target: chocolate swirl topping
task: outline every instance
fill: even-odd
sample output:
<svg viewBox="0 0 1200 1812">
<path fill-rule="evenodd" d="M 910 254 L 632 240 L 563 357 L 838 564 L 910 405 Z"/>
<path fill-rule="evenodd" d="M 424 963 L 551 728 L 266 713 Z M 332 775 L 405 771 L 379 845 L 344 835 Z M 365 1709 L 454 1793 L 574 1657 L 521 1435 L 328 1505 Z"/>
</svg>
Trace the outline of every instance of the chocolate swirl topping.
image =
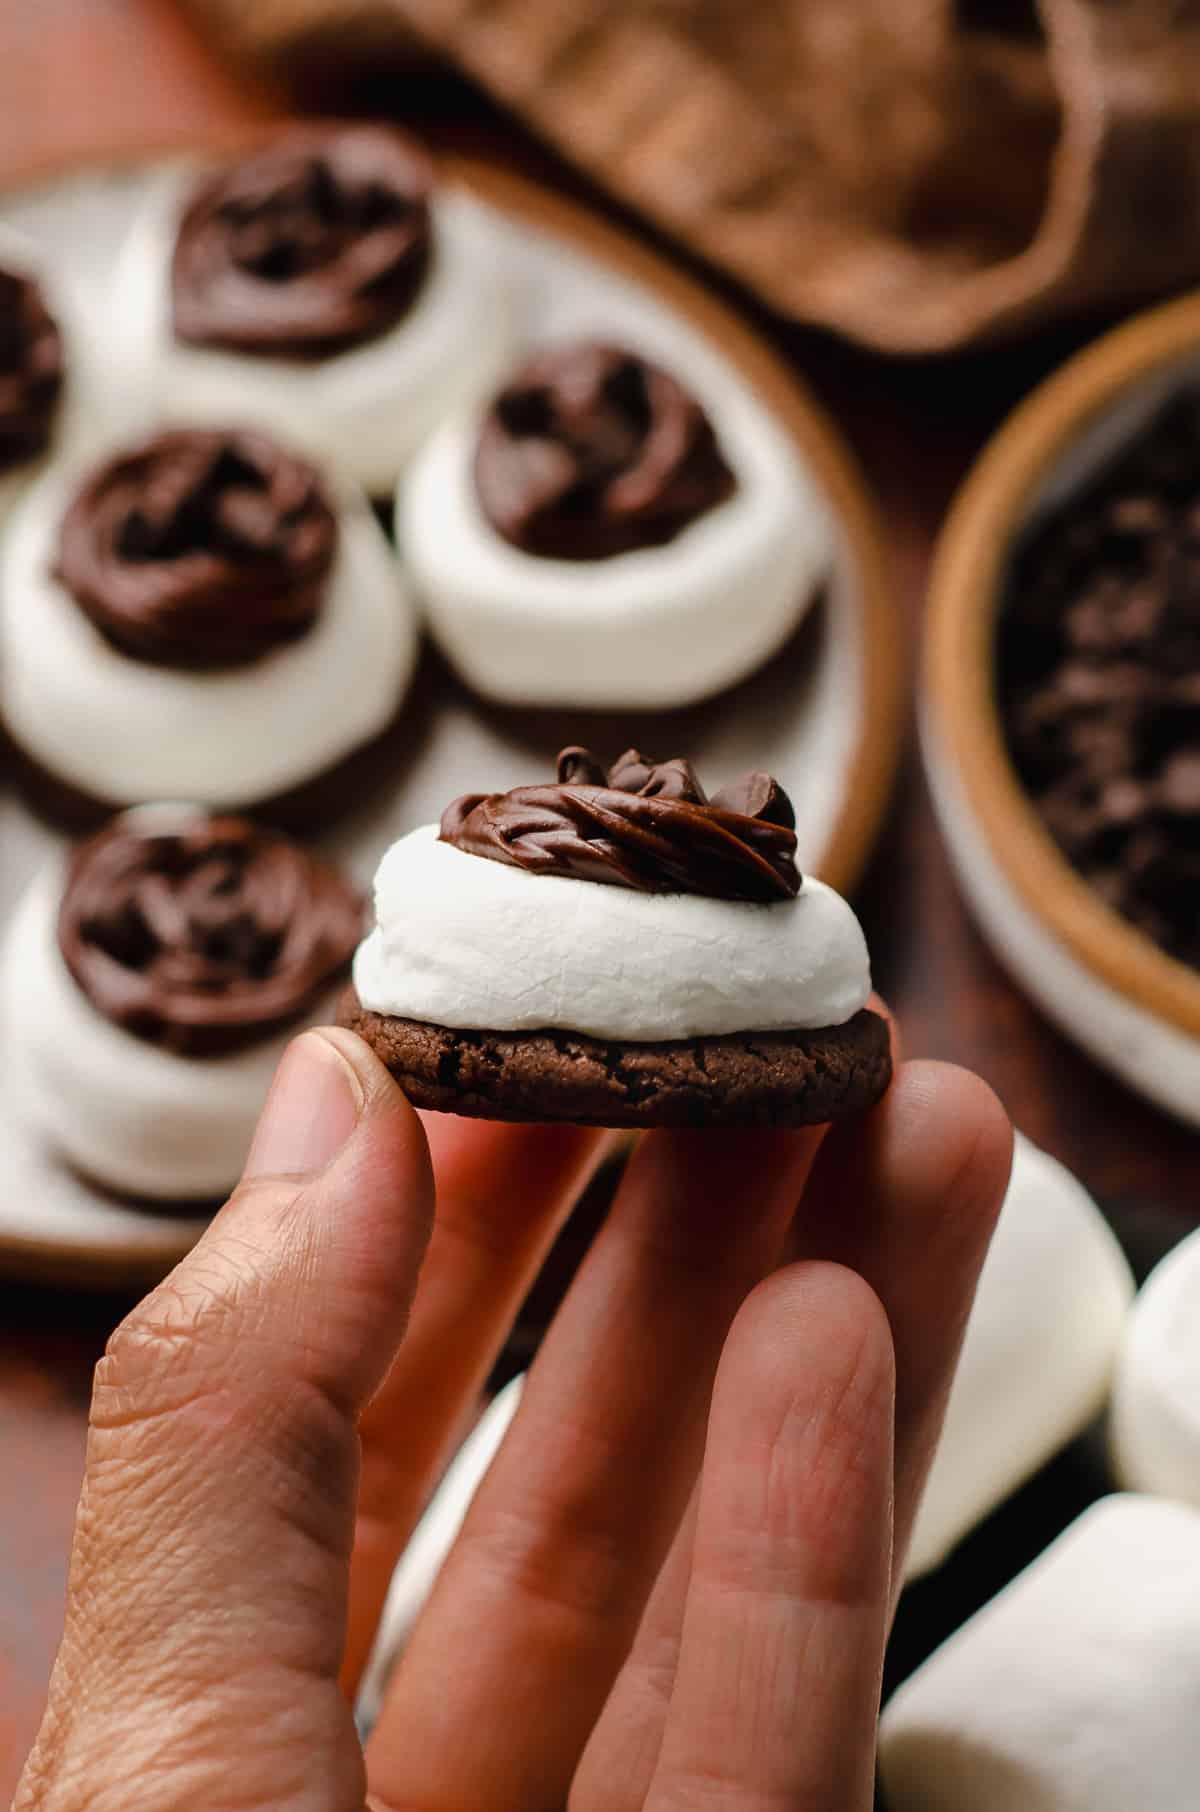
<svg viewBox="0 0 1200 1812">
<path fill-rule="evenodd" d="M 432 166 L 420 147 L 390 126 L 300 127 L 202 184 L 188 204 L 179 226 L 171 267 L 172 327 L 178 340 L 272 358 L 315 361 L 379 337 L 404 316 L 415 300 L 430 262 L 432 238 L 429 198 L 433 183 Z"/>
<path fill-rule="evenodd" d="M 29 276 L 0 268 L 0 471 L 35 457 L 47 448 L 63 380 L 63 348 L 59 330 L 47 309 L 39 285 Z"/>
<path fill-rule="evenodd" d="M 179 1054 L 204 1057 L 243 1048 L 303 1015 L 346 966 L 363 930 L 363 905 L 357 894 L 334 870 L 281 836 L 239 819 L 183 813 L 175 823 L 124 816 L 77 849 L 71 859 L 58 922 L 58 943 L 67 968 L 89 1001 L 105 1018 L 133 1035 Z"/>
<path fill-rule="evenodd" d="M 121 652 L 139 660 L 170 668 L 207 669 L 245 665 L 307 632 L 319 612 L 336 549 L 337 524 L 315 471 L 256 432 L 168 431 L 99 467 L 78 491 L 62 522 L 55 575 L 94 624 Z"/>
<path fill-rule="evenodd" d="M 594 560 L 669 542 L 696 518 L 731 495 L 737 484 L 723 457 L 711 423 L 697 401 L 669 374 L 629 351 L 598 343 L 580 342 L 547 349 L 529 360 L 496 399 L 485 419 L 476 452 L 474 472 L 478 499 L 489 522 L 504 539 L 528 553 L 555 559 Z"/>
<path fill-rule="evenodd" d="M 733 900 L 773 902 L 795 896 L 803 883 L 795 863 L 794 811 L 786 793 L 769 774 L 749 773 L 708 798 L 689 762 L 679 759 L 655 764 L 631 748 L 606 771 L 588 750 L 572 745 L 558 756 L 557 784 L 517 788 L 505 794 L 463 796 L 448 807 L 441 820 L 440 838 L 471 854 L 525 868 L 531 873 L 573 878 L 648 892 L 679 892 Z"/>
</svg>

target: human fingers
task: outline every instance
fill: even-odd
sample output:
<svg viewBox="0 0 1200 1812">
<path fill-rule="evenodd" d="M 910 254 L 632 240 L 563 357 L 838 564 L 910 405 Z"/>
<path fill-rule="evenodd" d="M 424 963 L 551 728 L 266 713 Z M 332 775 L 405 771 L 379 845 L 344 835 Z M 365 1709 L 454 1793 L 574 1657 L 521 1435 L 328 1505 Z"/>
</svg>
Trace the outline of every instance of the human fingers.
<svg viewBox="0 0 1200 1812">
<path fill-rule="evenodd" d="M 656 1770 L 674 1686 L 691 1570 L 699 1496 L 697 1480 L 649 1597 L 632 1644 L 584 1749 L 573 1783 L 571 1805 L 592 1812 L 641 1812 Z"/>
<path fill-rule="evenodd" d="M 899 1069 L 891 1091 L 871 1115 L 832 1128 L 815 1162 L 805 1198 L 787 1237 L 788 1250 L 838 1261 L 865 1276 L 883 1303 L 891 1324 L 897 1359 L 895 1593 L 899 1590 L 903 1553 L 941 1424 L 949 1384 L 979 1271 L 1007 1178 L 1012 1139 L 1006 1118 L 986 1086 L 960 1070 L 937 1064 L 910 1064 Z M 655 1587 L 630 1653 L 590 1741 L 580 1772 L 587 1812 L 621 1812 L 640 1803 L 654 1769 L 666 1722 L 691 1565 L 691 1547 L 685 1525 Z"/>
<path fill-rule="evenodd" d="M 17 1805 L 26 1809 L 131 1807 L 182 1808 L 218 1802 L 322 1807 L 362 1802 L 362 1760 L 338 1683 L 358 1469 L 357 1414 L 384 1376 L 403 1332 L 432 1218 L 432 1180 L 425 1140 L 416 1116 L 370 1050 L 348 1032 L 305 1033 L 288 1047 L 264 1109 L 243 1180 L 191 1254 L 121 1323 L 96 1371 L 84 1485 L 72 1552 L 67 1623 L 41 1734 Z"/>
<path fill-rule="evenodd" d="M 453 1812 L 559 1812 L 582 1749 L 633 1636 L 644 1602 L 685 1502 L 698 1461 L 713 1375 L 727 1328 L 745 1295 L 772 1265 L 819 1141 L 818 1133 L 648 1134 L 538 1356 L 512 1428 L 479 1491 L 395 1676 L 368 1753 L 368 1776 L 377 1805 Z"/>
<path fill-rule="evenodd" d="M 887 1624 L 891 1553 L 893 1357 L 888 1323 L 876 1296 L 857 1274 L 832 1266 L 805 1262 L 773 1275 L 750 1297 L 730 1334 L 714 1390 L 677 1665 L 661 1748 L 645 1812 L 771 1806 L 867 1812 L 873 1797 L 874 1735 Z M 594 1812 L 585 1792 L 571 1799 L 571 1812 Z"/>
<path fill-rule="evenodd" d="M 433 1231 L 403 1349 L 360 1421 L 362 1474 L 352 1563 L 343 1688 L 352 1698 L 368 1659 L 393 1571 L 464 1419 L 472 1410 L 521 1304 L 566 1216 L 611 1142 L 611 1136 L 593 1129 L 564 1126 L 511 1126 L 430 1113 L 422 1116 L 433 1158 L 437 1200 Z"/>
<path fill-rule="evenodd" d="M 896 1594 L 915 1513 L 939 1436 L 953 1374 L 981 1268 L 1007 1185 L 1012 1151 L 1012 1126 L 994 1094 L 978 1077 L 953 1066 L 928 1061 L 903 1064 L 883 1101 L 863 1119 L 834 1126 L 823 1146 L 788 1241 L 793 1256 L 819 1257 L 854 1269 L 872 1286 L 887 1312 L 896 1354 Z"/>
</svg>

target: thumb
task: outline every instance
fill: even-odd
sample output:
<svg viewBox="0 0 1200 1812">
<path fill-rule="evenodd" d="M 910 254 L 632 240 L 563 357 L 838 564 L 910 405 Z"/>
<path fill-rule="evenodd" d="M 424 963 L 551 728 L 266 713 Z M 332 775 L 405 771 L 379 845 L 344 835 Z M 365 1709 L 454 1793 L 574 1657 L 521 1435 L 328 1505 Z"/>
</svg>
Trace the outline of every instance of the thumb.
<svg viewBox="0 0 1200 1812">
<path fill-rule="evenodd" d="M 352 1805 L 361 1764 L 348 1711 L 337 1689 L 358 1474 L 357 1415 L 388 1369 L 404 1330 L 432 1220 L 433 1182 L 420 1121 L 370 1050 L 349 1032 L 321 1029 L 292 1041 L 275 1078 L 241 1183 L 190 1255 L 117 1328 L 96 1371 L 84 1483 L 71 1562 L 68 1620 L 23 1804 L 42 1806 L 37 1783 L 88 1770 L 81 1806 L 135 1806 L 152 1757 L 156 1808 L 214 1803 L 212 1786 L 221 1782 L 220 1804 Z"/>
</svg>

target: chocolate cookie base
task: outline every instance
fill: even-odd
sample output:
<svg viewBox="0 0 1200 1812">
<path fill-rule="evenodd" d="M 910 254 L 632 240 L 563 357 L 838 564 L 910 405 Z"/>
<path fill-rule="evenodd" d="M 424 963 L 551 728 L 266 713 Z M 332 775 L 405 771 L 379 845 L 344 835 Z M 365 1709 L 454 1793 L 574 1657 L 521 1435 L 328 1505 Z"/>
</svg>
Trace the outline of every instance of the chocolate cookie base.
<svg viewBox="0 0 1200 1812">
<path fill-rule="evenodd" d="M 871 1107 L 884 1093 L 892 1076 L 889 1034 L 884 1018 L 864 1008 L 844 1025 L 789 1033 L 748 1032 L 714 1037 L 642 1043 L 599 1039 L 563 1030 L 510 1033 L 450 1028 L 364 1010 L 351 986 L 339 1004 L 339 1022 L 363 1036 L 417 1106 L 471 1117 L 520 1122 L 562 1121 L 615 1128 L 800 1126 L 819 1124 Z"/>
</svg>

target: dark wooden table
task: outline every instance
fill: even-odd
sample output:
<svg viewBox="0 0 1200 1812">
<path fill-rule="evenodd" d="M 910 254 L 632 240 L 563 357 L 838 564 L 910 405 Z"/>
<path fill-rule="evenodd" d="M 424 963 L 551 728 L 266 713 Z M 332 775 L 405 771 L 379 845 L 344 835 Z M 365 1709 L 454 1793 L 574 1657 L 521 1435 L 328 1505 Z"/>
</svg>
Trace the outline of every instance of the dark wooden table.
<svg viewBox="0 0 1200 1812">
<path fill-rule="evenodd" d="M 1118 1214 L 1131 1203 L 1165 1215 L 1200 1215 L 1200 1139 L 1138 1101 L 1062 1040 L 1009 980 L 967 918 L 940 842 L 914 749 L 909 748 L 885 832 L 858 898 L 879 985 L 901 1017 L 908 1053 L 951 1058 L 979 1070 L 995 1086 L 1023 1131 L 1064 1160 Z M 0 1285 L 0 1803 L 6 1803 L 35 1727 L 61 1622 L 67 1550 L 81 1466 L 91 1368 L 128 1300 Z M 197 39 L 166 0 L 41 0 L 0 8 L 0 180 L 15 181 L 53 156 L 104 155 L 206 134 L 276 107 L 280 99 L 233 77 Z M 925 581 L 932 542 L 950 497 L 979 446 L 1021 395 L 1104 323 L 1057 331 L 1021 348 L 985 351 L 950 360 L 896 365 L 763 317 L 761 322 L 823 399 L 855 447 L 882 509 L 915 670 Z M 423 77 L 417 86 L 380 76 L 354 104 L 419 117 L 436 135 L 470 133 L 502 155 L 581 188 L 478 98 L 452 82 Z"/>
</svg>

